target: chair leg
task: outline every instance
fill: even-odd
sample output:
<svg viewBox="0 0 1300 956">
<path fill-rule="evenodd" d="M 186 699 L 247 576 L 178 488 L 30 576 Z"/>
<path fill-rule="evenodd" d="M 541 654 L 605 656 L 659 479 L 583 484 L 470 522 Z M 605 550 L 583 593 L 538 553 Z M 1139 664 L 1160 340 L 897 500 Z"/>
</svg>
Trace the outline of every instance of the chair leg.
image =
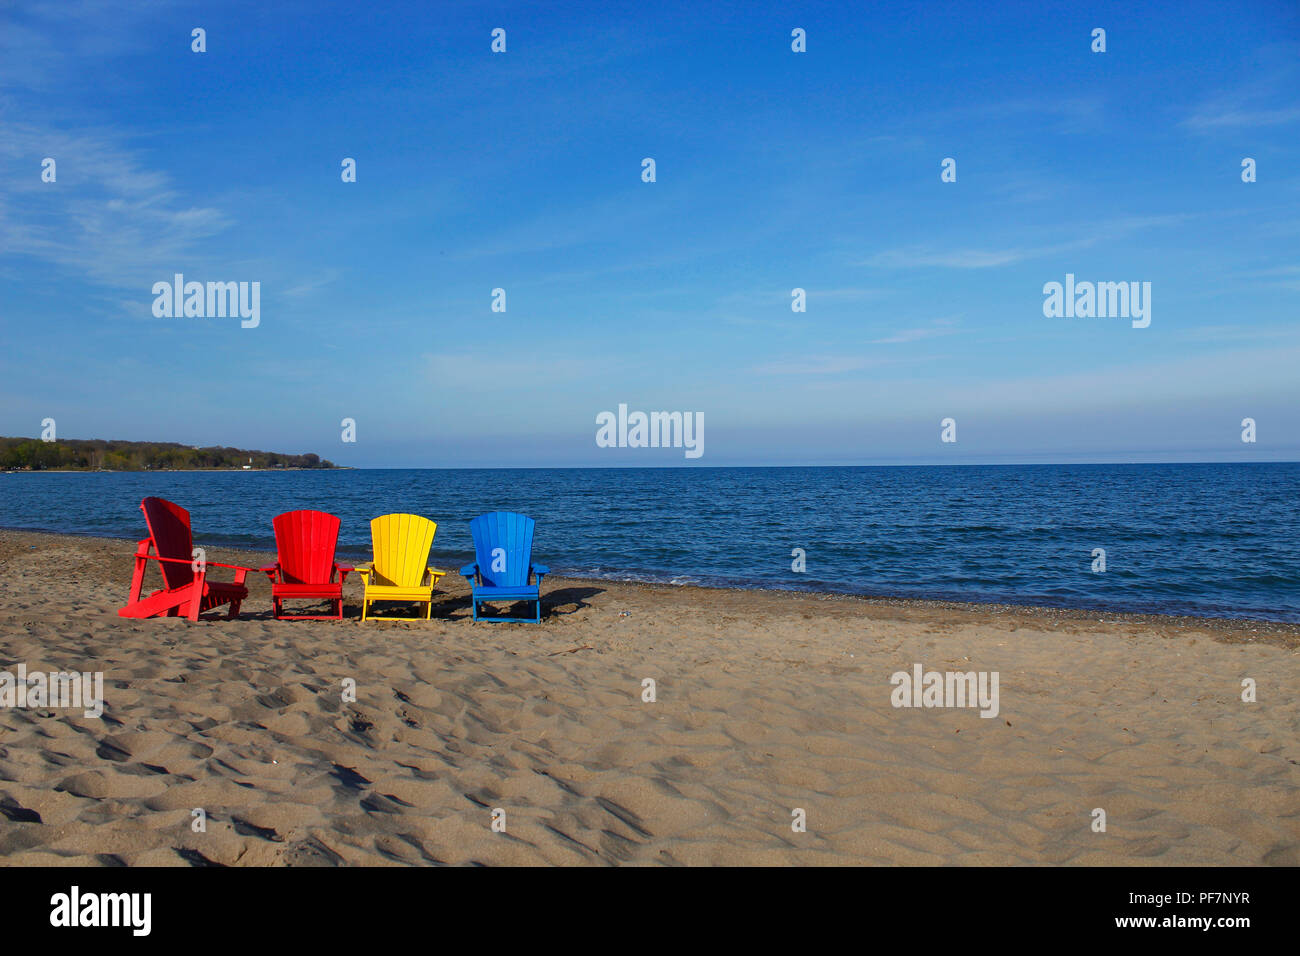
<svg viewBox="0 0 1300 956">
<path fill-rule="evenodd" d="M 139 603 L 146 563 L 144 559 L 136 557 L 134 566 L 128 604 Z"/>
<path fill-rule="evenodd" d="M 363 622 L 367 620 L 367 610 L 368 602 L 367 598 L 363 597 L 361 619 Z"/>
</svg>

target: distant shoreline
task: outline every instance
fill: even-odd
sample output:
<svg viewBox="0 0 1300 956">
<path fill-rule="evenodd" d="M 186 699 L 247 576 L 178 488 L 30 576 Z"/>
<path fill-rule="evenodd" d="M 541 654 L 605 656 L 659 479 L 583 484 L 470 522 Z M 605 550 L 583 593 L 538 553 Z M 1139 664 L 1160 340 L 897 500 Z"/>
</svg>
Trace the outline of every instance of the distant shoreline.
<svg viewBox="0 0 1300 956">
<path fill-rule="evenodd" d="M 203 447 L 175 442 L 153 442 L 107 439 L 57 439 L 52 434 L 37 438 L 21 436 L 0 436 L 0 471 L 120 472 L 185 471 L 303 470 L 332 470 L 338 466 L 314 453 L 297 454 L 222 446 Z"/>
<path fill-rule="evenodd" d="M 349 466 L 333 466 L 312 468 L 296 467 L 272 468 L 257 467 L 245 468 L 216 467 L 212 468 L 164 469 L 135 469 L 123 470 L 76 468 L 23 469 L 2 469 L 0 473 L 8 475 L 31 474 L 157 474 L 164 473 L 271 472 L 312 472 L 356 470 Z"/>
<path fill-rule="evenodd" d="M 1300 465 L 1300 459 L 1269 459 L 1256 461 L 1206 461 L 1202 460 L 1174 461 L 1102 461 L 948 462 L 841 464 L 648 464 L 586 465 L 380 465 L 312 467 L 258 468 L 125 469 L 119 470 L 79 468 L 14 469 L 0 468 L 2 474 L 37 473 L 101 473 L 130 474 L 168 472 L 275 471 L 327 471 L 350 470 L 383 471 L 546 471 L 668 471 L 711 470 L 715 471 L 772 470 L 802 471 L 815 470 L 951 469 L 1032 468 L 1076 468 L 1202 466 L 1206 467 Z"/>
</svg>

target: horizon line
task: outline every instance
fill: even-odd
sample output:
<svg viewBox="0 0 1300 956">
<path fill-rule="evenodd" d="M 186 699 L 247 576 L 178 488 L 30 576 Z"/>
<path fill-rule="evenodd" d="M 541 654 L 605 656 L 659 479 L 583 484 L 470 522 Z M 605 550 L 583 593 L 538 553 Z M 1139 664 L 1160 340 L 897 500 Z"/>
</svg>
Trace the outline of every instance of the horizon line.
<svg viewBox="0 0 1300 956">
<path fill-rule="evenodd" d="M 365 470 L 511 471 L 522 470 L 620 470 L 777 469 L 850 468 L 907 468 L 1040 467 L 1196 465 L 1203 466 L 1242 465 L 1246 466 L 1300 464 L 1300 459 L 1270 459 L 1258 461 L 1227 460 L 1217 461 L 1192 460 L 1150 461 L 1141 460 L 1105 461 L 1066 461 L 906 462 L 858 464 L 746 464 L 711 465 L 512 465 L 336 465 L 330 468 L 180 468 L 127 470 L 54 468 L 40 469 L 0 469 L 5 474 L 38 474 L 42 473 L 85 474 L 207 473 L 211 472 L 254 473 L 358 471 Z"/>
</svg>

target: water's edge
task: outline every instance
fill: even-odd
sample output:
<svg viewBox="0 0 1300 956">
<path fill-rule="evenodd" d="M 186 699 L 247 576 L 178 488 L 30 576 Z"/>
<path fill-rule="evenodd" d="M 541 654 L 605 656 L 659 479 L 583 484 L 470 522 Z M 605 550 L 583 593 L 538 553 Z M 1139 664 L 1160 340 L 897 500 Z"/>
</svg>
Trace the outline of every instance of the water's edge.
<svg viewBox="0 0 1300 956">
<path fill-rule="evenodd" d="M 1100 622 L 1098 615 L 1117 619 L 1102 623 L 1165 624 L 1240 629 L 1300 635 L 1300 623 L 1281 619 L 1241 617 L 1210 613 L 1184 613 L 1083 604 L 972 599 L 937 595 L 907 595 L 840 589 L 773 585 L 762 583 L 719 583 L 708 580 L 681 580 L 682 576 L 633 575 L 592 572 L 554 566 L 548 578 L 579 582 L 624 584 L 637 587 L 765 592 L 781 595 L 860 600 L 869 605 L 929 608 L 971 612 L 1059 616 L 1063 619 Z M 0 533 L 33 534 L 52 537 L 84 538 L 92 541 L 119 542 L 134 548 L 137 539 L 61 530 L 0 525 Z M 268 563 L 276 557 L 274 550 L 255 548 L 215 537 L 205 539 L 206 543 L 242 553 L 265 555 Z M 339 550 L 338 557 L 343 561 L 368 561 L 369 553 Z M 462 566 L 460 559 L 446 561 L 448 573 Z"/>
</svg>

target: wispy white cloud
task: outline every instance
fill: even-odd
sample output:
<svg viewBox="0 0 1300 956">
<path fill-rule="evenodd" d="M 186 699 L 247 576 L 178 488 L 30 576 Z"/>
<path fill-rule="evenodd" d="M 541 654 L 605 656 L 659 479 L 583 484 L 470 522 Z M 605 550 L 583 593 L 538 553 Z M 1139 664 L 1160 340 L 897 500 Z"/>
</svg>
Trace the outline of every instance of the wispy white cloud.
<svg viewBox="0 0 1300 956">
<path fill-rule="evenodd" d="M 1283 125 L 1300 121 L 1300 108 L 1246 110 L 1230 107 L 1225 107 L 1211 112 L 1200 112 L 1182 121 L 1182 125 L 1197 131 L 1216 130 L 1226 128 L 1244 128 Z"/>
<path fill-rule="evenodd" d="M 903 120 L 915 124 L 922 123 L 931 127 L 951 128 L 956 124 L 1002 122 L 1028 116 L 1038 117 L 1040 123 L 1051 128 L 1054 133 L 1068 134 L 1094 130 L 1105 124 L 1105 100 L 1099 96 L 1080 96 L 1052 95 L 1041 96 L 1013 97 L 974 103 L 966 103 L 931 111 L 921 111 Z"/>
<path fill-rule="evenodd" d="M 608 362 L 592 356 L 576 357 L 564 355 L 532 355 L 516 359 L 480 355 L 470 351 L 462 350 L 454 353 L 426 354 L 422 356 L 423 368 L 428 381 L 443 388 L 483 390 L 487 393 L 538 389 L 552 391 L 558 381 L 566 382 L 608 371 Z"/>
<path fill-rule="evenodd" d="M 330 269 L 313 276 L 302 280 L 284 290 L 283 295 L 289 298 L 304 298 L 333 283 L 338 279 L 340 272 L 336 269 Z"/>
<path fill-rule="evenodd" d="M 1240 71 L 1241 81 L 1212 95 L 1197 106 L 1179 125 L 1194 132 L 1210 134 L 1222 131 L 1283 126 L 1300 121 L 1300 107 L 1295 106 L 1295 90 L 1300 74 L 1297 58 L 1300 54 L 1300 45 L 1293 42 L 1274 44 L 1256 52 L 1254 62 Z"/>
<path fill-rule="evenodd" d="M 1245 271 L 1232 277 L 1254 280 L 1264 279 L 1261 285 L 1292 290 L 1300 290 L 1300 265 L 1284 265 L 1282 266 Z"/>
<path fill-rule="evenodd" d="M 884 251 L 866 260 L 864 264 L 882 268 L 917 268 L 932 267 L 958 269 L 980 269 L 1014 264 L 1032 258 L 1046 255 L 1051 251 L 1045 248 L 965 249 L 946 251 L 915 247 Z"/>
<path fill-rule="evenodd" d="M 871 344 L 902 344 L 954 334 L 958 331 L 955 318 L 936 319 L 928 325 L 904 329 L 882 338 L 871 340 Z"/>
<path fill-rule="evenodd" d="M 141 22 L 162 16 L 177 4 L 165 0 L 142 0 L 128 5 L 108 0 L 67 0 L 56 4 L 6 4 L 0 11 L 0 90 L 40 91 L 63 80 L 69 75 L 85 69 L 88 62 L 98 62 L 148 49 L 147 32 L 141 29 Z M 189 42 L 183 34 L 179 42 Z"/>
<path fill-rule="evenodd" d="M 821 289 L 813 287 L 806 290 L 809 298 L 827 302 L 849 302 L 876 299 L 889 294 L 886 290 L 871 288 L 843 288 Z"/>
<path fill-rule="evenodd" d="M 716 305 L 723 308 L 769 307 L 774 305 L 789 306 L 794 285 L 790 287 L 733 291 L 717 298 Z M 829 302 L 851 302 L 877 299 L 889 294 L 887 290 L 878 288 L 856 287 L 819 288 L 815 286 L 799 286 L 805 290 L 808 301 Z"/>
<path fill-rule="evenodd" d="M 0 114 L 7 120 L 0 142 L 0 175 L 7 186 L 0 200 L 0 257 L 29 267 L 32 259 L 110 289 L 137 288 L 174 269 L 185 268 L 205 240 L 231 226 L 230 217 L 209 202 L 192 202 L 120 127 L 107 127 L 78 113 L 76 100 L 48 95 L 74 74 L 113 76 L 121 59 L 148 51 L 158 18 L 176 5 L 168 0 L 146 0 L 126 6 L 107 0 L 74 0 L 59 4 L 4 5 L 0 12 Z M 57 163 L 57 181 L 42 182 L 40 163 L 47 156 Z M 188 45 L 188 36 L 180 34 L 176 43 Z"/>
<path fill-rule="evenodd" d="M 1194 216 L 1187 214 L 1124 217 L 1103 222 L 1084 225 L 1079 228 L 1080 238 L 1066 243 L 1032 245 L 1026 244 L 988 248 L 970 248 L 943 250 L 932 247 L 914 246 L 882 251 L 860 263 L 872 267 L 894 269 L 915 268 L 980 269 L 1000 267 L 1091 247 L 1103 242 L 1114 241 L 1147 229 L 1181 224 Z"/>
<path fill-rule="evenodd" d="M 792 314 L 792 319 L 776 319 L 758 318 L 746 315 L 730 315 L 724 316 L 717 320 L 722 324 L 744 328 L 757 328 L 791 332 L 806 329 L 807 321 L 800 321 L 797 315 Z"/>
<path fill-rule="evenodd" d="M 1174 337 L 1180 340 L 1192 342 L 1207 342 L 1219 344 L 1234 341 L 1272 341 L 1300 343 L 1300 329 L 1293 326 L 1279 326 L 1268 324 L 1243 323 L 1234 325 L 1210 325 L 1191 328 L 1174 332 Z"/>
<path fill-rule="evenodd" d="M 811 375 L 816 376 L 840 374 L 861 370 L 886 363 L 887 359 L 870 357 L 835 355 L 819 355 L 784 360 L 758 365 L 751 370 L 757 374 L 772 375 Z"/>
<path fill-rule="evenodd" d="M 142 155 L 126 146 L 115 134 L 96 131 L 75 132 L 13 125 L 0 140 L 0 169 L 6 181 L 13 184 L 0 216 L 0 256 L 39 259 L 108 287 L 133 287 L 150 283 L 169 271 L 184 267 L 202 241 L 223 231 L 232 223 L 228 215 L 213 206 L 190 204 L 165 174 L 150 168 Z M 40 161 L 44 156 L 56 160 L 57 180 L 52 183 L 42 183 Z"/>
</svg>

